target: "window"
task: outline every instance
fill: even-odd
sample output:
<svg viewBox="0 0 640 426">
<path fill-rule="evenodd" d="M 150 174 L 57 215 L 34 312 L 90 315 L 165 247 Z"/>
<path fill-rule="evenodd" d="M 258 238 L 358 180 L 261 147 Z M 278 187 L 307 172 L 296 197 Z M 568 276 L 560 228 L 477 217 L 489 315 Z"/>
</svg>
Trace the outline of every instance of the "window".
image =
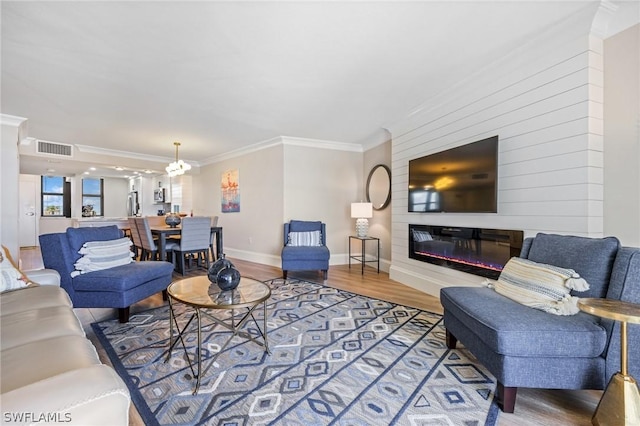
<svg viewBox="0 0 640 426">
<path fill-rule="evenodd" d="M 413 207 L 408 211 L 421 212 L 438 211 L 440 208 L 440 197 L 439 193 L 432 189 L 426 189 L 424 190 L 417 190 L 410 192 L 409 197 L 409 205 Z"/>
<path fill-rule="evenodd" d="M 94 178 L 86 178 L 82 180 L 82 216 L 84 217 L 103 216 L 103 180 Z"/>
<path fill-rule="evenodd" d="M 58 176 L 41 176 L 41 185 L 42 189 L 41 194 L 42 199 L 41 204 L 42 208 L 41 215 L 46 216 L 71 217 L 70 198 L 70 184 L 64 177 Z"/>
</svg>

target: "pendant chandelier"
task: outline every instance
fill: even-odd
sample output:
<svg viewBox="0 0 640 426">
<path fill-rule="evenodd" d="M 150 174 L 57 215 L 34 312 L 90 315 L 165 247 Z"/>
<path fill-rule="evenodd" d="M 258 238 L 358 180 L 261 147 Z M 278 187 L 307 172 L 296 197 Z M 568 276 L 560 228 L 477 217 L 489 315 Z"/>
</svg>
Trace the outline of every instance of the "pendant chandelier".
<svg viewBox="0 0 640 426">
<path fill-rule="evenodd" d="M 178 149 L 181 144 L 178 142 L 174 142 L 176 152 L 175 157 L 175 161 L 171 163 L 166 167 L 166 171 L 169 177 L 175 177 L 173 176 L 183 175 L 187 171 L 191 169 L 191 165 L 183 161 L 178 159 Z"/>
</svg>

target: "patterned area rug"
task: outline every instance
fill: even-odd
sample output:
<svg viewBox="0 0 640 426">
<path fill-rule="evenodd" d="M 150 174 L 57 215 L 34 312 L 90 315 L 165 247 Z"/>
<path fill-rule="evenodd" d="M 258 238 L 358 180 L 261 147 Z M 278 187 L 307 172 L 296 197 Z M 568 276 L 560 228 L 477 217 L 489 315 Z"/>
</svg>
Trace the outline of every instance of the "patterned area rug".
<svg viewBox="0 0 640 426">
<path fill-rule="evenodd" d="M 453 350 L 446 349 L 442 320 L 439 315 L 304 281 L 276 279 L 268 282 L 273 291 L 268 306 L 268 338 L 271 355 L 265 353 L 263 347 L 236 336 L 203 378 L 198 395 L 192 395 L 195 383 L 183 349 L 177 344 L 169 361 L 165 362 L 168 347 L 169 327 L 167 306 L 133 315 L 129 324 L 120 324 L 115 320 L 91 324 L 115 367 L 130 389 L 134 403 L 147 425 L 330 425 L 495 425 L 498 409 L 494 401 L 495 380 L 464 348 Z M 206 359 L 217 353 L 230 332 L 203 317 L 203 367 L 207 365 Z M 180 325 L 184 324 L 192 313 L 183 305 L 176 303 Z M 196 331 L 188 334 L 186 341 L 190 357 L 195 354 Z M 254 323 L 249 320 L 244 331 L 257 335 Z M 262 308 L 254 312 L 261 325 Z"/>
</svg>

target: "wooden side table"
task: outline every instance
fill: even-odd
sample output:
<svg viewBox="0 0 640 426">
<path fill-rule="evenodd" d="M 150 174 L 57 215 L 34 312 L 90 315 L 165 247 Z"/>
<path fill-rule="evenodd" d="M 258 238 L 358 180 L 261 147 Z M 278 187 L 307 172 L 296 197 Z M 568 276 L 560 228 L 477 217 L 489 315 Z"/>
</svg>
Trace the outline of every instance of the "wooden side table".
<svg viewBox="0 0 640 426">
<path fill-rule="evenodd" d="M 578 300 L 578 307 L 584 312 L 604 318 L 620 321 L 621 340 L 621 371 L 612 376 L 604 392 L 592 418 L 592 423 L 599 426 L 610 425 L 623 425 L 628 426 L 640 424 L 640 393 L 636 380 L 628 374 L 627 351 L 627 323 L 633 323 L 640 324 L 640 305 L 613 299 L 586 298 Z"/>
<path fill-rule="evenodd" d="M 377 271 L 379 274 L 380 266 L 380 240 L 379 238 L 367 236 L 368 237 L 349 236 L 349 269 L 351 265 L 351 259 L 361 262 L 362 266 L 362 274 L 364 274 L 364 267 L 367 262 L 377 262 Z M 365 245 L 366 241 L 376 241 L 377 245 L 376 258 L 372 260 L 366 260 L 366 254 Z M 361 241 L 361 255 L 352 255 L 351 240 L 353 239 Z"/>
</svg>

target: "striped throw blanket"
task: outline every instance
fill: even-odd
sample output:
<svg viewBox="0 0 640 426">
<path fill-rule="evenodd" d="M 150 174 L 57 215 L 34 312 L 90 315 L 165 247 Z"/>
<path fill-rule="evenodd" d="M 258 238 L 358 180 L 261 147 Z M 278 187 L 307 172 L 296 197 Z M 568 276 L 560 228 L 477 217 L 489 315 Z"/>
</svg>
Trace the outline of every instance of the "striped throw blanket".
<svg viewBox="0 0 640 426">
<path fill-rule="evenodd" d="M 72 278 L 81 274 L 95 271 L 107 269 L 133 262 L 133 254 L 130 249 L 132 243 L 129 238 L 125 237 L 119 239 L 103 241 L 96 241 L 86 242 L 78 252 L 83 255 L 74 265 L 75 269 L 71 274 Z"/>
<path fill-rule="evenodd" d="M 508 262 L 503 269 L 497 281 L 489 286 L 495 289 L 495 291 L 515 301 L 527 306 L 557 315 L 573 315 L 580 311 L 577 306 L 577 298 L 571 295 L 571 290 L 578 291 L 586 291 L 589 287 L 588 283 L 573 270 L 535 262 L 513 256 Z"/>
</svg>

